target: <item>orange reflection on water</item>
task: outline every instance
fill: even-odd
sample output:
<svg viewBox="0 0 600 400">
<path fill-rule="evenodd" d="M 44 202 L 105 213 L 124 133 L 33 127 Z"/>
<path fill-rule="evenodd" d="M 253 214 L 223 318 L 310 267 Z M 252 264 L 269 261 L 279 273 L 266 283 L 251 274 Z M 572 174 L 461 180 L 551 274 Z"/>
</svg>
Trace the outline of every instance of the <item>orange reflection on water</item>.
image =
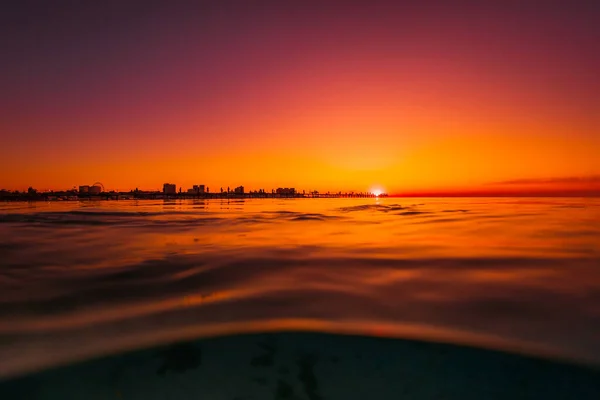
<svg viewBox="0 0 600 400">
<path fill-rule="evenodd" d="M 595 322 L 600 315 L 597 295 L 600 291 L 600 203 L 596 200 L 556 199 L 382 199 L 202 201 L 68 203 L 6 208 L 0 229 L 7 239 L 7 249 L 28 249 L 4 252 L 5 269 L 0 281 L 5 311 L 0 322 L 0 333 L 15 338 L 10 347 L 0 345 L 0 357 L 11 361 L 0 374 L 62 360 L 114 352 L 196 335 L 229 334 L 262 330 L 312 330 L 444 340 L 482 346 L 503 346 L 529 352 L 547 351 L 565 357 L 600 360 L 599 330 Z M 85 350 L 61 348 L 63 343 L 78 343 Z M 115 338 L 109 344 L 103 338 Z"/>
</svg>

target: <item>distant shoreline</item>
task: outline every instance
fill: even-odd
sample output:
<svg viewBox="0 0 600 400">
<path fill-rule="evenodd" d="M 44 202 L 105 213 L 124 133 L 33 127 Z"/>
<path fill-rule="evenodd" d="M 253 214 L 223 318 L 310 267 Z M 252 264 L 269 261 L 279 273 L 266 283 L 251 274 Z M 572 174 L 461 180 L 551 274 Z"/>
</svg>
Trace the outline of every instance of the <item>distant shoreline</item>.
<svg viewBox="0 0 600 400">
<path fill-rule="evenodd" d="M 338 199 L 399 198 L 441 198 L 524 198 L 562 198 L 599 199 L 600 195 L 594 194 L 589 195 L 585 194 L 500 194 L 438 195 L 382 195 L 378 196 L 372 195 L 334 195 L 330 194 L 304 195 L 300 194 L 292 195 L 264 194 L 257 195 L 251 194 L 238 194 L 192 195 L 183 193 L 180 195 L 145 195 L 115 194 L 89 195 L 85 196 L 75 195 L 41 195 L 31 196 L 26 194 L 5 196 L 0 196 L 0 203 L 25 202 L 77 202 L 100 201 L 163 200 L 169 201 L 182 200 L 239 200 L 262 199 Z"/>
<path fill-rule="evenodd" d="M 255 193 L 216 193 L 194 194 L 186 193 L 174 194 L 152 193 L 137 194 L 127 193 L 105 193 L 97 195 L 84 195 L 69 193 L 17 194 L 10 193 L 6 195 L 0 195 L 0 201 L 8 202 L 63 201 L 77 201 L 144 200 L 214 200 L 237 199 L 287 199 L 310 198 L 366 198 L 389 197 L 385 195 L 376 196 L 372 194 L 366 194 L 362 193 L 358 194 L 345 193 L 341 194 L 289 194 Z"/>
</svg>

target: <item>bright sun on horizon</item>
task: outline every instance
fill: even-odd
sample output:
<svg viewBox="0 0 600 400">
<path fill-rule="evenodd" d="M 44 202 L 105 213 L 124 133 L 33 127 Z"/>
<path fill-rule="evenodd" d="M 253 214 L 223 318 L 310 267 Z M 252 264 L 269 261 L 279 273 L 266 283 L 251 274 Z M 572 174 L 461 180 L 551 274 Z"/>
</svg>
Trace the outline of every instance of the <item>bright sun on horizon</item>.
<svg viewBox="0 0 600 400">
<path fill-rule="evenodd" d="M 374 188 L 373 190 L 372 188 L 372 192 L 375 196 L 379 196 L 384 193 L 382 189 L 380 188 Z"/>
</svg>

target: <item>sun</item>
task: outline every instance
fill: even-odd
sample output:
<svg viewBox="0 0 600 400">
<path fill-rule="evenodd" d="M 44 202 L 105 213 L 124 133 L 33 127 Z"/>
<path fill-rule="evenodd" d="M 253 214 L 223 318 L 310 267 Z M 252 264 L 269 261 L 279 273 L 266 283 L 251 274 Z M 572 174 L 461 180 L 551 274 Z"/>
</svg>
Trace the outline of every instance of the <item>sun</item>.
<svg viewBox="0 0 600 400">
<path fill-rule="evenodd" d="M 380 188 L 372 188 L 371 190 L 371 194 L 372 193 L 377 197 L 384 193 L 382 189 Z"/>
</svg>

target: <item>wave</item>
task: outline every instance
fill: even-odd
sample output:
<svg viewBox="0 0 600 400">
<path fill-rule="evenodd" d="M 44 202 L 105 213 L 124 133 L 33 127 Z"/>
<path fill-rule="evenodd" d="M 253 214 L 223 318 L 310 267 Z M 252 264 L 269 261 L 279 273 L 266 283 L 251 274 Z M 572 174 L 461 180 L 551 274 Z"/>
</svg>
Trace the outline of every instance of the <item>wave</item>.
<svg viewBox="0 0 600 400">
<path fill-rule="evenodd" d="M 344 207 L 341 207 L 336 210 L 347 213 L 350 212 L 374 211 L 387 212 L 403 210 L 407 208 L 398 204 L 382 205 L 384 204 L 368 204 L 364 205 L 360 205 Z"/>
<path fill-rule="evenodd" d="M 284 221 L 315 221 L 340 220 L 344 217 L 337 215 L 329 215 L 321 213 L 307 213 L 288 211 L 279 211 L 242 215 L 235 218 L 228 216 L 217 217 L 205 212 L 206 216 L 198 216 L 198 212 L 167 211 L 161 212 L 124 212 L 104 211 L 100 212 L 92 211 L 70 211 L 66 212 L 13 213 L 0 215 L 0 224 L 9 224 L 13 223 L 28 224 L 75 225 L 127 225 L 131 224 L 180 226 L 185 225 L 198 225 L 210 223 L 224 222 L 237 224 L 250 223 L 270 222 L 275 220 Z M 168 218 L 174 216 L 178 218 Z"/>
<path fill-rule="evenodd" d="M 258 250 L 253 254 L 229 253 L 225 259 L 222 254 L 169 255 L 162 258 L 100 270 L 68 269 L 53 277 L 46 275 L 43 280 L 21 276 L 21 282 L 1 283 L 3 296 L 0 305 L 0 335 L 24 337 L 39 332 L 65 332 L 91 329 L 100 330 L 124 323 L 137 327 L 158 326 L 167 319 L 174 325 L 190 322 L 214 325 L 226 321 L 261 319 L 302 318 L 342 321 L 352 319 L 451 326 L 470 331 L 488 332 L 518 339 L 559 343 L 577 354 L 594 355 L 600 360 L 599 325 L 591 323 L 588 330 L 575 332 L 569 327 L 576 321 L 600 321 L 600 285 L 590 282 L 600 282 L 599 258 L 564 258 L 487 257 L 410 259 L 357 257 L 326 257 L 318 255 L 319 249 L 299 248 L 285 252 Z M 573 292 L 565 291 L 565 279 L 578 289 Z M 543 339 L 537 336 L 540 331 L 546 332 Z M 2 275 L 12 273 L 9 267 Z"/>
</svg>

